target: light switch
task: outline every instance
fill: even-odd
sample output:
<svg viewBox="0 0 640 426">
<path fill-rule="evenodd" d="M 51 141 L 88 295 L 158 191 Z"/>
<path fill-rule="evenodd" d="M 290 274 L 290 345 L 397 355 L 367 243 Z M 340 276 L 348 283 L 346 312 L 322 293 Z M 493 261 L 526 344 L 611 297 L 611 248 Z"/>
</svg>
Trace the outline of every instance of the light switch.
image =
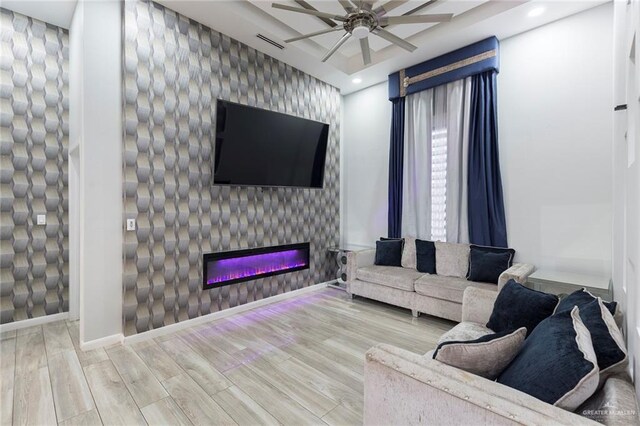
<svg viewBox="0 0 640 426">
<path fill-rule="evenodd" d="M 38 214 L 37 217 L 37 225 L 46 225 L 46 215 L 44 214 Z"/>
<path fill-rule="evenodd" d="M 126 230 L 129 231 L 134 231 L 136 228 L 136 220 L 134 219 L 127 219 L 126 224 Z"/>
</svg>

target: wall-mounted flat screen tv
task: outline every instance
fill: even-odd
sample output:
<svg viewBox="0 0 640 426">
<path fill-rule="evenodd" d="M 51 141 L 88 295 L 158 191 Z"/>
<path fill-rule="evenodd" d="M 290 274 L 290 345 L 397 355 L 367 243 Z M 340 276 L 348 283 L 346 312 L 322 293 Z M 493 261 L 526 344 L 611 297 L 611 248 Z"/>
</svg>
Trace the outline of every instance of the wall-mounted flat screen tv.
<svg viewBox="0 0 640 426">
<path fill-rule="evenodd" d="M 219 185 L 297 187 L 322 188 L 328 139 L 329 125 L 324 123 L 226 101 L 217 100 L 216 133 L 214 167 L 214 184 Z"/>
</svg>

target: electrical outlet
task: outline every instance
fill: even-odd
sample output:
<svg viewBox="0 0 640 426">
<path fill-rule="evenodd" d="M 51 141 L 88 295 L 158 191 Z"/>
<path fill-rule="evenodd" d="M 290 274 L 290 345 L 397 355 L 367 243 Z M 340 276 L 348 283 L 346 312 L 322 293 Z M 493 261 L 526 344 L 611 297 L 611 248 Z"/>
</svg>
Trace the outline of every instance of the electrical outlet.
<svg viewBox="0 0 640 426">
<path fill-rule="evenodd" d="M 37 225 L 46 225 L 46 215 L 44 214 L 38 214 L 37 217 Z"/>
<path fill-rule="evenodd" d="M 134 219 L 127 219 L 126 224 L 126 230 L 129 231 L 134 231 L 136 228 L 136 220 Z"/>
</svg>

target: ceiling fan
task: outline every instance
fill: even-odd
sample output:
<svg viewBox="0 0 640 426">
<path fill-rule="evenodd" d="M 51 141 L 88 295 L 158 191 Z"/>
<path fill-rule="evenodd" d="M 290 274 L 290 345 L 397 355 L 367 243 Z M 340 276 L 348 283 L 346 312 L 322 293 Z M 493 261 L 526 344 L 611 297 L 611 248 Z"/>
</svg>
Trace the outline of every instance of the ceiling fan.
<svg viewBox="0 0 640 426">
<path fill-rule="evenodd" d="M 338 0 L 346 12 L 344 16 L 326 13 L 313 9 L 300 8 L 273 2 L 272 7 L 279 9 L 311 15 L 326 19 L 338 21 L 343 24 L 331 28 L 284 40 L 287 43 L 305 39 L 332 32 L 344 30 L 346 32 L 342 37 L 324 56 L 320 61 L 325 62 L 348 40 L 353 36 L 360 41 L 362 56 L 365 65 L 371 63 L 371 53 L 368 38 L 370 33 L 380 37 L 410 52 L 414 51 L 418 47 L 384 29 L 389 25 L 421 23 L 449 22 L 454 14 L 409 15 L 397 16 L 384 16 L 391 11 L 409 0 L 392 0 L 373 9 L 376 0 Z"/>
</svg>

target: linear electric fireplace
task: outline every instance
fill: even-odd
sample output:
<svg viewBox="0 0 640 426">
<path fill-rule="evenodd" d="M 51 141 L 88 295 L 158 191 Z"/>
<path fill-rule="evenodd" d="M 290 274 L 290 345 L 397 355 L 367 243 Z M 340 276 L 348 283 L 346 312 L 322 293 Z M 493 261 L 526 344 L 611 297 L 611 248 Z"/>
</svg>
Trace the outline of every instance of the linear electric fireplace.
<svg viewBox="0 0 640 426">
<path fill-rule="evenodd" d="M 203 259 L 203 289 L 208 289 L 245 281 L 301 270 L 309 268 L 310 247 L 309 243 L 301 243 L 268 247 L 204 254 Z"/>
</svg>

